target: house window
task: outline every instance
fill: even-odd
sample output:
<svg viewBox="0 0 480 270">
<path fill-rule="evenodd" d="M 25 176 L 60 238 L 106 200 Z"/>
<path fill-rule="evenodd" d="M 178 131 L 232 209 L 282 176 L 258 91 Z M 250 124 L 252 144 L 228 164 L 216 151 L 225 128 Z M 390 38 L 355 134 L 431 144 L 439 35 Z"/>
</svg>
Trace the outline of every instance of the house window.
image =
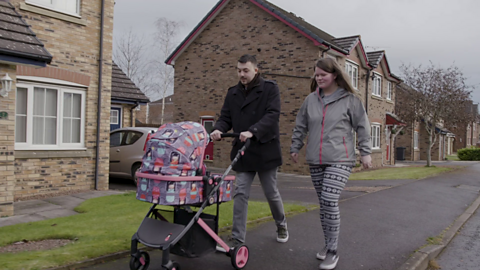
<svg viewBox="0 0 480 270">
<path fill-rule="evenodd" d="M 392 100 L 392 84 L 393 83 L 389 82 L 387 84 L 388 87 L 387 92 L 387 98 L 388 100 Z"/>
<path fill-rule="evenodd" d="M 15 147 L 16 150 L 54 150 L 75 149 L 84 148 L 85 96 L 85 91 L 72 88 L 61 87 L 50 85 L 40 85 L 17 83 L 17 91 L 16 104 Z"/>
<path fill-rule="evenodd" d="M 348 61 L 346 61 L 345 68 L 346 72 L 350 77 L 352 86 L 356 89 L 358 89 L 358 65 Z"/>
<path fill-rule="evenodd" d="M 373 86 L 373 90 L 372 94 L 375 96 L 381 97 L 381 76 L 378 74 L 374 73 Z"/>
<path fill-rule="evenodd" d="M 371 134 L 372 148 L 375 149 L 380 149 L 380 126 L 379 124 L 375 124 L 371 126 Z"/>
<path fill-rule="evenodd" d="M 53 10 L 58 12 L 65 13 L 70 15 L 74 15 L 79 16 L 80 14 L 79 9 L 80 11 L 80 0 L 26 0 L 26 3 L 29 4 L 35 5 L 40 7 Z"/>
<path fill-rule="evenodd" d="M 110 124 L 119 124 L 119 111 L 117 110 L 111 110 L 110 113 Z"/>
<path fill-rule="evenodd" d="M 414 134 L 414 149 L 419 149 L 419 132 L 415 131 Z"/>
</svg>

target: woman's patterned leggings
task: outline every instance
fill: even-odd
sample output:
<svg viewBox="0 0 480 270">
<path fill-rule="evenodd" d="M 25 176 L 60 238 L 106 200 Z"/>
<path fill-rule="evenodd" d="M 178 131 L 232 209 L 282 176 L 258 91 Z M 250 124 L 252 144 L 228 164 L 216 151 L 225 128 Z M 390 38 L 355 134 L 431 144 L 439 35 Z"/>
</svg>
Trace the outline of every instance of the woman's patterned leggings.
<svg viewBox="0 0 480 270">
<path fill-rule="evenodd" d="M 325 239 L 325 244 L 329 251 L 337 251 L 338 240 L 340 229 L 339 197 L 347 182 L 350 174 L 352 170 L 352 166 L 346 165 L 310 165 L 310 171 L 313 184 L 317 193 L 320 204 L 320 217 Z"/>
</svg>

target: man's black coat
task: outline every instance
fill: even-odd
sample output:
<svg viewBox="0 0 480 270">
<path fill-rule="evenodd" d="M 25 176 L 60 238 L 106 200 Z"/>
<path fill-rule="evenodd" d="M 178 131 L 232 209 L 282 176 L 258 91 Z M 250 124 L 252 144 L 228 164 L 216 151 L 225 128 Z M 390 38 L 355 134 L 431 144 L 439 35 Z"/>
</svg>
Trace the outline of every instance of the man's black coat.
<svg viewBox="0 0 480 270">
<path fill-rule="evenodd" d="M 223 106 L 221 111 L 221 115 L 214 126 L 213 130 L 218 130 L 224 133 L 233 128 L 233 133 L 240 133 L 246 131 L 252 132 L 254 136 L 251 141 L 250 146 L 234 167 L 234 171 L 260 171 L 272 169 L 281 165 L 282 160 L 279 136 L 280 96 L 278 85 L 275 82 L 263 79 L 258 75 L 250 84 L 247 92 L 241 83 L 229 89 Z M 232 160 L 243 145 L 238 139 L 234 139 L 231 155 Z"/>
</svg>

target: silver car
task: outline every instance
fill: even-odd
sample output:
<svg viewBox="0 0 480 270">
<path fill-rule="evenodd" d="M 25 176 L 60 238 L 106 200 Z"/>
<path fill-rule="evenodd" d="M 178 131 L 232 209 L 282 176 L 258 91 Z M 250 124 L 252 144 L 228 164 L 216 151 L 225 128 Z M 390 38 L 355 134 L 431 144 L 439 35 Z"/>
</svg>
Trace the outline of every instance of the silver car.
<svg viewBox="0 0 480 270">
<path fill-rule="evenodd" d="M 157 130 L 157 128 L 143 127 L 125 127 L 127 128 L 122 128 L 111 131 L 110 136 L 110 176 L 133 179 L 136 185 L 137 180 L 135 175 L 136 171 L 140 168 L 145 150 L 146 144 L 150 138 Z"/>
</svg>

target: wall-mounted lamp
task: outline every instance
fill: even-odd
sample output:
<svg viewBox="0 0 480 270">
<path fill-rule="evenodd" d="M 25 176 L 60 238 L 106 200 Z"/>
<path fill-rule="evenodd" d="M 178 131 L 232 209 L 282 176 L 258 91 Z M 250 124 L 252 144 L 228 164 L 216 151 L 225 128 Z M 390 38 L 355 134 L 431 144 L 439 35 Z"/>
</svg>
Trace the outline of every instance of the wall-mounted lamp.
<svg viewBox="0 0 480 270">
<path fill-rule="evenodd" d="M 12 85 L 13 80 L 9 77 L 8 72 L 5 76 L 0 79 L 1 84 L 0 95 L 3 97 L 7 97 L 9 92 L 11 91 Z"/>
<path fill-rule="evenodd" d="M 372 81 L 374 81 L 376 76 L 375 72 L 374 74 L 373 72 L 371 76 Z"/>
</svg>

